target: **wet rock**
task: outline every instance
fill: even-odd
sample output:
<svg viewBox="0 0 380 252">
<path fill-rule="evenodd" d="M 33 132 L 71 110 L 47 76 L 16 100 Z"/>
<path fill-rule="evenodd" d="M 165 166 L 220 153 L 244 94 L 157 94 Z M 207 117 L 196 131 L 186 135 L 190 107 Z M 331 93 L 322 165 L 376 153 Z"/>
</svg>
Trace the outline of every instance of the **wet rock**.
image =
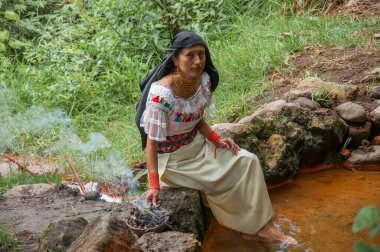
<svg viewBox="0 0 380 252">
<path fill-rule="evenodd" d="M 46 194 L 51 191 L 54 191 L 56 186 L 54 185 L 46 184 L 40 183 L 42 184 L 29 184 L 17 186 L 9 190 L 5 193 L 4 194 L 5 197 L 32 197 L 41 196 Z"/>
<path fill-rule="evenodd" d="M 377 107 L 377 108 L 370 112 L 370 118 L 376 128 L 380 128 L 380 106 Z"/>
<path fill-rule="evenodd" d="M 90 222 L 85 228 L 82 233 L 71 245 L 68 249 L 67 252 L 94 251 L 105 251 L 109 252 L 130 251 L 140 251 L 139 245 L 137 243 L 137 238 L 128 228 L 125 222 L 119 219 L 114 216 L 108 215 L 104 215 L 106 216 L 98 217 Z"/>
<path fill-rule="evenodd" d="M 161 201 L 162 199 L 161 207 L 171 212 L 169 220 L 170 230 L 186 233 L 190 233 L 194 234 L 199 241 L 203 241 L 203 239 L 208 227 L 208 223 L 211 216 L 209 210 L 202 206 L 201 202 L 201 198 L 198 191 L 193 189 L 185 188 L 165 188 L 161 191 L 160 195 Z"/>
<path fill-rule="evenodd" d="M 368 140 L 371 134 L 372 127 L 372 123 L 368 121 L 367 121 L 363 123 L 355 123 L 357 124 L 350 123 L 349 126 L 348 132 L 348 136 L 352 138 L 352 140 L 351 142 L 355 147 L 360 146 L 363 140 Z"/>
<path fill-rule="evenodd" d="M 157 233 L 148 233 L 139 238 L 138 242 L 143 252 L 144 251 L 152 251 L 150 252 L 159 251 L 168 251 L 188 252 L 201 251 L 201 243 L 197 240 L 193 234 L 187 234 L 179 232 L 173 231 L 167 231 L 169 232 Z"/>
<path fill-rule="evenodd" d="M 293 102 L 296 103 L 300 104 L 301 107 L 306 108 L 312 110 L 317 110 L 315 109 L 322 107 L 319 105 L 320 104 L 316 102 L 304 97 L 301 97 L 297 99 Z"/>
<path fill-rule="evenodd" d="M 48 225 L 41 235 L 41 240 L 39 248 L 39 251 L 63 251 L 67 249 L 75 239 L 79 237 L 82 232 L 87 224 L 87 221 L 81 217 L 76 219 L 70 220 L 62 220 Z"/>
<path fill-rule="evenodd" d="M 359 149 L 352 151 L 351 155 L 348 159 L 347 161 L 352 163 L 355 164 L 362 164 L 366 163 L 367 164 L 371 164 L 380 162 L 380 145 L 374 145 L 373 147 L 372 145 L 372 150 L 368 152 Z"/>
<path fill-rule="evenodd" d="M 352 102 L 347 102 L 338 106 L 334 109 L 338 114 L 340 117 L 349 122 L 357 122 L 362 123 L 366 121 L 366 112 L 363 106 L 360 105 Z"/>
</svg>

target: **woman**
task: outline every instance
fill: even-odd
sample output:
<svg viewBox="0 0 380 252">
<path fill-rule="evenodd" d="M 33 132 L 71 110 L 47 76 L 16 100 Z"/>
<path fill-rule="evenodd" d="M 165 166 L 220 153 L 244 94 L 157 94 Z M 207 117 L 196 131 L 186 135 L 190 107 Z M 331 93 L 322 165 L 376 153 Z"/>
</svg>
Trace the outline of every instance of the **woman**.
<svg viewBox="0 0 380 252">
<path fill-rule="evenodd" d="M 197 35 L 191 32 L 181 32 L 173 39 L 166 58 L 142 83 L 143 94 L 138 105 L 136 120 L 142 136 L 143 149 L 146 145 L 147 165 L 149 173 L 150 188 L 146 195 L 146 200 L 154 205 L 159 204 L 158 196 L 160 191 L 160 185 L 172 187 L 187 187 L 201 191 L 205 196 L 213 214 L 220 224 L 228 228 L 241 232 L 245 238 L 255 234 L 267 240 L 275 240 L 295 245 L 296 240 L 281 233 L 273 224 L 274 214 L 266 187 L 261 166 L 256 156 L 241 148 L 230 138 L 223 138 L 213 131 L 203 117 L 206 108 L 213 110 L 214 105 L 212 94 L 219 81 L 219 75 L 212 62 L 208 48 L 204 41 Z"/>
</svg>

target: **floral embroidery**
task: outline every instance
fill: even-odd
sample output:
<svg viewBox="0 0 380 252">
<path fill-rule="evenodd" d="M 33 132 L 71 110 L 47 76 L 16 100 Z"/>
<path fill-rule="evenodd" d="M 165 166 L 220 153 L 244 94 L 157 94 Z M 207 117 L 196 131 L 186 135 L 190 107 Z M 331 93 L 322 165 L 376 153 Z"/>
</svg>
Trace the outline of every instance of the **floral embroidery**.
<svg viewBox="0 0 380 252">
<path fill-rule="evenodd" d="M 161 97 L 157 95 L 158 96 L 150 97 L 147 99 L 149 100 L 156 103 L 161 105 L 168 109 L 169 111 L 172 107 L 172 105 L 164 98 L 166 97 Z"/>
</svg>

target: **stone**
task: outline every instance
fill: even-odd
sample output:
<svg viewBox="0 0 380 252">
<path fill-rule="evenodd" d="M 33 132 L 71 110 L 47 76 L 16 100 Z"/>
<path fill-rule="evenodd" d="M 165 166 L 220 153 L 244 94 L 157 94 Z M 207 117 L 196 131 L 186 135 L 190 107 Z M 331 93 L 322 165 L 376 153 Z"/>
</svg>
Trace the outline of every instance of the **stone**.
<svg viewBox="0 0 380 252">
<path fill-rule="evenodd" d="M 366 112 L 364 107 L 358 104 L 351 102 L 346 102 L 342 104 L 341 104 L 335 108 L 334 109 L 338 114 L 341 118 L 349 122 L 357 122 L 362 123 L 366 121 Z"/>
<path fill-rule="evenodd" d="M 155 233 L 151 232 L 144 235 L 138 239 L 138 243 L 144 252 L 166 251 L 187 252 L 196 252 L 201 251 L 201 243 L 195 238 L 194 234 L 189 234 L 173 231 L 169 231 L 167 232 L 159 233 Z"/>
<path fill-rule="evenodd" d="M 357 86 L 353 85 L 346 84 L 342 85 L 331 82 L 324 82 L 317 77 L 309 77 L 299 83 L 297 87 L 289 90 L 283 97 L 288 101 L 293 101 L 301 97 L 307 98 L 319 103 L 323 107 L 329 108 L 333 104 L 332 98 L 341 101 L 345 101 L 349 99 L 354 99 L 357 95 L 359 90 Z"/>
<path fill-rule="evenodd" d="M 346 7 L 350 7 L 357 4 L 359 1 L 360 0 L 350 0 L 346 5 Z"/>
<path fill-rule="evenodd" d="M 63 251 L 67 249 L 75 239 L 79 237 L 82 232 L 87 224 L 87 221 L 82 217 L 78 217 L 80 218 L 69 220 L 61 220 L 54 223 L 50 223 L 42 233 L 41 236 L 41 240 L 39 248 L 39 251 Z"/>
<path fill-rule="evenodd" d="M 376 136 L 372 139 L 372 140 L 371 144 L 374 145 L 380 145 L 380 135 Z"/>
<path fill-rule="evenodd" d="M 85 228 L 82 233 L 70 246 L 67 251 L 68 252 L 95 251 L 105 251 L 110 252 L 129 251 L 133 252 L 136 251 L 141 251 L 141 250 L 137 242 L 137 238 L 128 227 L 125 222 L 126 221 L 121 220 L 114 216 L 108 215 L 99 216 L 89 223 Z"/>
<path fill-rule="evenodd" d="M 370 112 L 370 120 L 375 124 L 373 125 L 377 128 L 380 128 L 380 106 L 377 107 L 377 108 Z"/>
<path fill-rule="evenodd" d="M 380 86 L 374 86 L 371 90 L 371 98 L 376 99 L 380 99 Z"/>
<path fill-rule="evenodd" d="M 262 106 L 251 115 L 243 118 L 237 123 L 239 123 L 243 124 L 244 123 L 251 123 L 254 118 L 259 117 L 263 115 L 267 115 L 271 113 L 274 113 L 280 111 L 282 107 L 286 104 L 286 101 L 284 100 L 276 100 L 276 101 L 266 104 Z"/>
<path fill-rule="evenodd" d="M 366 152 L 360 149 L 357 149 L 351 152 L 351 156 L 349 157 L 347 161 L 354 164 L 370 164 L 379 163 L 380 161 L 380 145 L 373 145 L 370 152 Z"/>
<path fill-rule="evenodd" d="M 352 138 L 351 143 L 356 147 L 360 146 L 362 142 L 362 140 L 368 140 L 371 134 L 372 128 L 372 123 L 369 121 L 367 121 L 363 123 L 359 123 L 353 124 L 354 123 L 349 124 L 348 133 L 348 137 L 350 137 Z"/>
<path fill-rule="evenodd" d="M 202 241 L 206 232 L 208 228 L 208 223 L 211 217 L 210 211 L 206 207 L 202 206 L 201 201 L 202 203 L 201 197 L 198 191 L 193 189 L 185 188 L 164 188 L 160 193 L 161 207 L 171 212 L 169 220 L 171 230 L 186 233 L 190 233 L 194 234 L 197 240 Z"/>
<path fill-rule="evenodd" d="M 314 101 L 313 101 L 310 99 L 304 97 L 300 97 L 293 102 L 296 103 L 300 104 L 301 107 L 306 108 L 312 110 L 316 110 L 316 109 L 321 107 L 320 104 Z"/>
<path fill-rule="evenodd" d="M 48 193 L 49 191 L 54 190 L 55 190 L 56 186 L 48 184 L 41 183 L 39 184 L 31 184 L 21 185 L 14 187 L 6 192 L 4 195 L 6 197 L 32 197 L 41 196 Z"/>
</svg>

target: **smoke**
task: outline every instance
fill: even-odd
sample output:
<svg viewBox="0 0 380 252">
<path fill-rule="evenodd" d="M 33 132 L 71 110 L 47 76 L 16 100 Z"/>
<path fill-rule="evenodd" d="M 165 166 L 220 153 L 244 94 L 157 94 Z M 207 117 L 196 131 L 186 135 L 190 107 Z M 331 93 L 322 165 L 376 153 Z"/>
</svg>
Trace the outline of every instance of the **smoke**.
<svg viewBox="0 0 380 252">
<path fill-rule="evenodd" d="M 86 141 L 82 141 L 80 137 L 75 133 L 75 129 L 72 125 L 70 119 L 65 112 L 58 108 L 49 110 L 38 106 L 27 108 L 20 106 L 20 101 L 15 91 L 10 89 L 0 87 L 0 153 L 7 151 L 12 152 L 34 154 L 28 146 L 28 144 L 37 144 L 44 142 L 45 149 L 41 151 L 44 155 L 57 157 L 60 161 L 60 167 L 68 165 L 64 161 L 64 156 L 70 156 L 76 166 L 80 168 L 80 172 L 95 178 L 111 180 L 117 178 L 129 187 L 129 191 L 134 191 L 139 187 L 138 182 L 133 179 L 134 174 L 131 169 L 127 167 L 126 161 L 118 150 L 113 149 L 111 143 L 103 134 L 95 132 L 89 134 Z M 28 138 L 30 142 L 24 140 Z M 35 141 L 30 141 L 30 139 L 35 139 Z"/>
</svg>

